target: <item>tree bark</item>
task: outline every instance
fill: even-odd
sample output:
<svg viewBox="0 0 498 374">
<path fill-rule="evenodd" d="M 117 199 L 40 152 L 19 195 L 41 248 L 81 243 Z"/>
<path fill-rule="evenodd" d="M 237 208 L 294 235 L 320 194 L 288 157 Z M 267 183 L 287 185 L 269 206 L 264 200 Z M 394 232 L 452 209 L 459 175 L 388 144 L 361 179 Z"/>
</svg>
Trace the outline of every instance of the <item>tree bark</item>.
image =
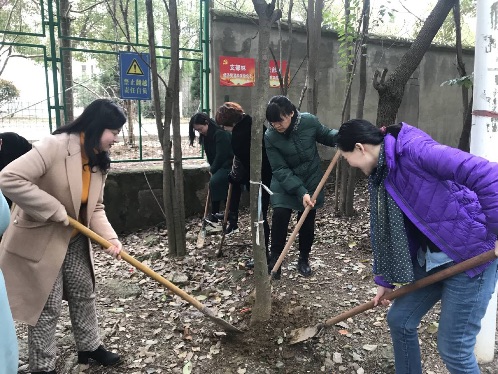
<svg viewBox="0 0 498 374">
<path fill-rule="evenodd" d="M 284 73 L 284 77 L 283 81 L 284 83 L 283 94 L 287 97 L 290 80 L 290 68 L 292 56 L 293 39 L 292 38 L 293 29 L 292 18 L 292 11 L 294 3 L 294 0 L 289 0 L 289 5 L 287 21 L 288 25 L 288 42 L 289 44 L 287 56 L 287 64 L 286 69 Z"/>
<path fill-rule="evenodd" d="M 370 0 L 363 0 L 362 23 L 362 28 L 360 50 L 360 55 L 359 62 L 360 60 L 359 75 L 359 90 L 355 117 L 359 119 L 363 119 L 364 105 L 366 94 L 367 85 L 366 70 L 366 60 L 368 40 L 370 5 Z M 349 171 L 347 187 L 347 192 L 345 198 L 345 215 L 349 217 L 354 214 L 354 191 L 356 182 L 357 168 L 349 167 Z"/>
<path fill-rule="evenodd" d="M 73 89 L 72 60 L 72 53 L 70 50 L 64 49 L 61 54 L 62 60 L 62 67 L 61 72 L 63 79 L 65 90 L 63 94 L 65 106 L 65 120 L 69 123 L 74 120 L 74 104 Z M 71 36 L 71 20 L 69 16 L 70 5 L 69 0 L 60 0 L 60 17 L 61 35 L 62 37 L 60 41 L 62 48 L 71 48 L 71 40 L 67 38 Z"/>
<path fill-rule="evenodd" d="M 417 37 L 409 49 L 401 59 L 399 64 L 386 80 L 387 71 L 385 68 L 382 75 L 385 79 L 377 80 L 381 72 L 375 71 L 373 86 L 379 92 L 379 99 L 377 117 L 377 126 L 390 125 L 395 123 L 398 110 L 401 104 L 406 84 L 413 73 L 419 65 L 425 53 L 430 46 L 432 41 L 452 8 L 458 0 L 438 0 L 436 5 L 426 20 Z"/>
<path fill-rule="evenodd" d="M 345 0 L 344 3 L 345 18 L 344 31 L 345 38 L 344 39 L 345 47 L 347 52 L 346 81 L 348 82 L 344 101 L 341 119 L 343 123 L 350 119 L 351 107 L 351 89 L 353 77 L 353 69 L 354 59 L 352 43 L 349 37 L 351 33 L 352 26 L 350 24 L 351 20 L 350 13 L 350 0 Z M 338 209 L 339 214 L 343 216 L 346 215 L 346 204 L 348 192 L 348 186 L 350 186 L 349 177 L 351 168 L 345 159 L 341 158 L 339 162 L 341 167 L 337 168 L 336 179 L 336 198 L 339 202 Z"/>
<path fill-rule="evenodd" d="M 181 151 L 181 143 L 178 139 L 180 135 L 179 100 L 179 32 L 177 14 L 176 0 L 169 0 L 169 5 L 164 3 L 167 10 L 170 22 L 171 42 L 171 65 L 168 84 L 158 75 L 156 60 L 154 26 L 152 0 L 146 0 L 147 20 L 149 44 L 149 50 L 151 57 L 152 80 L 155 116 L 158 133 L 162 135 L 160 139 L 163 152 L 163 198 L 168 236 L 169 254 L 175 256 L 184 256 L 186 252 L 185 241 L 185 223 L 182 158 Z M 161 120 L 162 116 L 159 101 L 159 79 L 166 87 L 164 126 Z M 174 171 L 171 165 L 172 143 L 174 143 Z M 173 125 L 173 134 L 174 142 L 171 141 L 170 123 Z"/>
<path fill-rule="evenodd" d="M 119 0 L 118 4 L 121 15 L 122 16 L 123 26 L 118 29 L 125 33 L 125 37 L 129 44 L 125 47 L 129 53 L 131 50 L 131 43 L 130 28 L 128 20 L 129 8 L 129 1 Z M 127 116 L 128 138 L 128 144 L 133 147 L 135 144 L 134 127 L 135 123 L 134 110 L 134 105 L 132 100 L 125 100 L 124 104 L 126 108 Z M 114 16 L 114 22 L 117 27 L 118 20 Z"/>
<path fill-rule="evenodd" d="M 462 94 L 463 118 L 462 130 L 458 145 L 458 149 L 468 152 L 470 151 L 470 137 L 472 120 L 472 116 L 470 108 L 472 108 L 472 99 L 469 105 L 469 89 L 464 85 L 461 86 Z M 455 25 L 457 64 L 457 70 L 461 78 L 467 75 L 464 62 L 463 61 L 462 40 L 461 35 L 461 20 L 460 5 L 458 1 L 453 8 L 454 21 Z"/>
<path fill-rule="evenodd" d="M 321 40 L 321 28 L 323 17 L 322 13 L 323 9 L 323 0 L 308 0 L 307 19 L 308 43 L 308 82 L 307 95 L 308 111 L 313 114 L 317 114 L 318 100 L 318 83 L 317 79 L 318 61 L 318 52 Z"/>
<path fill-rule="evenodd" d="M 172 103 L 172 112 L 173 144 L 174 166 L 174 178 L 172 182 L 174 189 L 172 198 L 173 202 L 173 212 L 175 229 L 176 255 L 180 256 L 184 256 L 186 252 L 185 214 L 184 203 L 184 186 L 180 126 L 180 109 L 179 105 L 180 87 L 180 72 L 179 53 L 180 45 L 179 36 L 180 32 L 179 27 L 176 0 L 169 0 L 169 7 L 168 11 L 170 27 L 171 49 L 171 61 L 169 86 L 173 94 Z M 174 239 L 169 235 L 169 241 Z M 168 126 L 170 122 L 165 122 Z"/>
<path fill-rule="evenodd" d="M 266 121 L 265 115 L 267 99 L 269 91 L 269 52 L 269 46 L 271 26 L 281 17 L 281 11 L 275 8 L 275 0 L 271 0 L 271 4 L 267 4 L 265 0 L 253 0 L 253 4 L 259 19 L 259 26 L 258 55 L 256 71 L 259 76 L 256 81 L 256 98 L 252 105 L 255 110 L 253 117 L 251 151 L 251 161 L 250 180 L 255 181 L 261 181 L 262 148 L 263 125 Z M 258 211 L 258 198 L 259 188 L 254 184 L 250 190 L 250 204 L 253 254 L 255 263 L 254 272 L 255 277 L 256 297 L 251 317 L 251 325 L 269 320 L 271 311 L 271 291 L 267 267 L 265 246 L 264 245 L 263 228 Z"/>
</svg>

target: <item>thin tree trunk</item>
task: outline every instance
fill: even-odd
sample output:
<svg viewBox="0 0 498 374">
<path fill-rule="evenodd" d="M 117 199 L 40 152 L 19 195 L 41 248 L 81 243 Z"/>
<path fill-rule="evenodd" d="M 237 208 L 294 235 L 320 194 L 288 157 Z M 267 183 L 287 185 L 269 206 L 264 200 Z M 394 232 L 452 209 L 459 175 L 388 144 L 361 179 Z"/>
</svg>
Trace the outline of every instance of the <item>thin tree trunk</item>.
<svg viewBox="0 0 498 374">
<path fill-rule="evenodd" d="M 472 116 L 470 108 L 472 108 L 472 104 L 469 105 L 469 89 L 464 85 L 461 86 L 462 94 L 463 118 L 462 130 L 458 145 L 458 149 L 468 152 L 470 151 L 470 137 L 472 120 Z M 453 8 L 454 21 L 455 25 L 456 43 L 457 65 L 457 70 L 461 78 L 467 75 L 464 62 L 463 61 L 462 40 L 461 35 L 461 20 L 460 5 L 458 1 Z"/>
<path fill-rule="evenodd" d="M 366 98 L 367 85 L 366 60 L 368 40 L 369 26 L 370 0 L 363 0 L 362 29 L 362 41 L 360 49 L 360 56 L 359 79 L 359 90 L 357 104 L 356 114 L 356 118 L 363 119 L 365 98 Z"/>
<path fill-rule="evenodd" d="M 379 92 L 379 101 L 377 115 L 377 126 L 390 125 L 395 123 L 398 110 L 401 104 L 406 84 L 413 73 L 419 65 L 425 53 L 431 45 L 433 39 L 442 25 L 449 12 L 458 0 L 439 0 L 431 13 L 426 20 L 416 39 L 412 44 L 409 50 L 404 54 L 395 70 L 386 80 L 387 71 L 385 68 L 380 81 L 378 79 L 381 73 L 376 71 L 374 77 L 374 88 Z"/>
<path fill-rule="evenodd" d="M 470 152 L 470 139 L 472 127 L 472 112 L 473 102 L 473 98 L 471 95 L 470 101 L 464 114 L 464 123 L 463 127 L 459 141 L 458 148 L 463 151 Z"/>
<path fill-rule="evenodd" d="M 269 48 L 271 25 L 281 17 L 281 11 L 275 8 L 275 0 L 271 0 L 271 4 L 267 4 L 265 0 L 252 0 L 255 10 L 259 17 L 259 25 L 258 56 L 256 70 L 259 76 L 256 82 L 256 97 L 259 101 L 253 104 L 254 112 L 251 134 L 253 140 L 251 144 L 251 161 L 250 180 L 261 181 L 262 145 L 260 139 L 262 139 L 268 93 L 269 77 L 268 71 L 269 61 Z M 253 253 L 255 264 L 255 276 L 256 298 L 251 317 L 251 325 L 269 320 L 271 311 L 271 289 L 268 275 L 262 223 L 257 223 L 258 231 L 253 223 L 260 222 L 258 211 L 258 194 L 259 190 L 255 184 L 250 188 L 250 204 Z"/>
<path fill-rule="evenodd" d="M 62 91 L 65 99 L 65 119 L 69 123 L 74 120 L 74 101 L 73 92 L 72 57 L 72 53 L 70 50 L 64 49 L 61 54 L 63 63 L 61 72 L 65 88 L 65 91 Z M 71 37 L 71 20 L 69 16 L 69 0 L 60 0 L 60 15 L 61 36 L 64 37 L 60 39 L 61 47 L 64 48 L 71 48 L 71 40 L 65 37 Z"/>
<path fill-rule="evenodd" d="M 307 18 L 308 40 L 308 101 L 307 99 L 308 107 L 308 111 L 313 114 L 317 114 L 318 102 L 318 83 L 317 79 L 318 63 L 318 52 L 321 40 L 321 32 L 323 4 L 323 0 L 308 0 Z"/>
<path fill-rule="evenodd" d="M 363 119 L 364 105 L 366 94 L 367 85 L 366 68 L 366 60 L 368 39 L 370 6 L 370 0 L 363 0 L 362 23 L 362 29 L 360 47 L 360 54 L 359 61 L 360 59 L 359 74 L 359 89 L 356 112 L 356 118 Z M 356 181 L 357 168 L 349 167 L 349 172 L 347 188 L 347 192 L 345 198 L 345 215 L 349 217 L 354 214 L 354 193 Z"/>
<path fill-rule="evenodd" d="M 135 144 L 134 129 L 134 115 L 133 104 L 132 100 L 125 100 L 125 105 L 127 114 L 128 136 L 128 144 L 132 146 L 136 145 Z"/>
<path fill-rule="evenodd" d="M 292 18 L 293 0 L 289 0 L 289 5 L 287 21 L 288 27 L 288 43 L 287 64 L 286 69 L 284 73 L 284 77 L 283 82 L 284 80 L 283 94 L 287 97 L 290 81 L 290 68 L 292 56 L 292 52 L 293 42 L 292 35 L 293 29 Z"/>
<path fill-rule="evenodd" d="M 170 87 L 173 93 L 172 108 L 173 145 L 174 157 L 174 176 L 173 183 L 174 187 L 172 199 L 173 201 L 173 210 L 175 230 L 176 251 L 176 255 L 183 256 L 186 254 L 184 192 L 184 183 L 182 161 L 182 156 L 180 126 L 180 116 L 179 99 L 180 91 L 179 76 L 180 72 L 179 57 L 179 30 L 176 0 L 169 0 L 170 7 L 168 11 L 170 27 L 171 43 Z M 168 240 L 174 240 L 170 235 Z"/>
<path fill-rule="evenodd" d="M 156 119 L 156 126 L 160 129 L 165 139 L 169 140 L 164 144 L 164 139 L 160 138 L 163 152 L 163 200 L 168 236 L 172 235 L 174 239 L 174 231 L 171 227 L 174 220 L 173 213 L 170 208 L 172 203 L 172 189 L 169 181 L 171 178 L 171 171 L 170 167 L 171 157 L 171 150 L 169 138 L 169 125 L 168 128 L 168 133 L 166 136 L 161 120 L 162 116 L 160 107 L 159 88 L 159 76 L 157 71 L 155 47 L 154 21 L 152 4 L 152 0 L 145 0 L 147 16 L 149 51 L 151 57 L 152 81 L 155 117 Z M 170 254 L 175 253 L 174 247 L 172 247 L 171 240 L 169 240 L 169 248 Z"/>
<path fill-rule="evenodd" d="M 352 42 L 347 42 L 351 39 L 350 36 L 352 28 L 350 24 L 350 0 L 344 0 L 345 19 L 344 32 L 345 37 L 344 42 L 347 53 L 346 78 L 347 85 L 345 99 L 342 112 L 342 122 L 346 122 L 350 119 L 351 107 L 351 88 L 353 77 L 353 65 Z M 351 168 L 345 159 L 341 158 L 340 163 L 340 174 L 339 179 L 336 180 L 336 185 L 339 184 L 339 194 L 338 198 L 339 202 L 339 215 L 346 215 L 346 199 L 348 192 L 348 188 L 349 184 L 348 180 Z"/>
<path fill-rule="evenodd" d="M 119 28 L 122 33 L 124 29 L 124 35 L 129 44 L 126 46 L 127 52 L 131 51 L 131 37 L 130 28 L 128 20 L 129 8 L 129 1 L 120 0 L 118 3 L 119 8 L 122 18 L 123 22 L 123 26 Z M 134 147 L 135 143 L 134 128 L 135 123 L 134 110 L 134 105 L 132 100 L 125 100 L 124 104 L 126 108 L 127 115 L 128 137 L 128 144 Z M 117 20 L 114 16 L 114 22 L 117 23 Z"/>
</svg>

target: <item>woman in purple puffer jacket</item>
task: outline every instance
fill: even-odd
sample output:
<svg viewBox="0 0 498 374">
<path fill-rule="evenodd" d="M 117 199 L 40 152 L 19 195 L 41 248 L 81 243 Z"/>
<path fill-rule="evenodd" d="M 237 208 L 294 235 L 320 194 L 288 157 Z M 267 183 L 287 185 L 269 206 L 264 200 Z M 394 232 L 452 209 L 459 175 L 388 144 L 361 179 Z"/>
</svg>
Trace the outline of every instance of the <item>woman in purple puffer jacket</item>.
<svg viewBox="0 0 498 374">
<path fill-rule="evenodd" d="M 374 301 L 375 305 L 397 285 L 410 283 L 494 248 L 498 257 L 497 235 L 498 231 L 498 164 L 438 143 L 425 133 L 405 123 L 379 129 L 368 121 L 356 119 L 344 123 L 339 130 L 337 143 L 345 158 L 351 166 L 360 168 L 369 178 L 371 237 L 374 260 L 373 270 L 378 288 Z M 438 350 L 450 373 L 480 374 L 474 352 L 474 348 L 481 321 L 496 285 L 498 274 L 498 259 L 413 292 L 395 300 L 387 315 L 394 348 L 396 374 L 422 374 L 417 328 L 422 318 L 437 302 L 442 301 L 438 333 Z M 390 305 L 384 299 L 381 304 Z"/>
</svg>

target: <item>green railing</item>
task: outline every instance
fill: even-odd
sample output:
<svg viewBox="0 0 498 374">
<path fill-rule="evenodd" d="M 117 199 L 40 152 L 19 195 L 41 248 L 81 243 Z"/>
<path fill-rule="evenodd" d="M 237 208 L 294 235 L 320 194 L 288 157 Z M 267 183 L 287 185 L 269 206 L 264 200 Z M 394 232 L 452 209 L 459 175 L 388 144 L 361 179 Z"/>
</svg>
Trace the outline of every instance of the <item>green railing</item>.
<svg viewBox="0 0 498 374">
<path fill-rule="evenodd" d="M 71 55 L 72 74 L 78 59 L 97 60 L 101 74 L 93 78 L 108 76 L 115 79 L 113 84 L 119 84 L 116 80 L 119 50 L 148 52 L 147 31 L 144 21 L 146 17 L 143 1 L 134 0 L 125 23 L 122 14 L 112 13 L 108 2 L 100 3 L 85 12 L 87 17 L 98 6 L 107 6 L 108 15 L 114 20 L 115 32 L 113 40 L 100 37 L 90 29 L 87 35 L 63 35 L 61 24 L 61 13 L 62 1 L 38 1 L 39 14 L 30 14 L 34 24 L 39 25 L 40 30 L 31 30 L 23 17 L 28 11 L 22 7 L 29 7 L 26 2 L 13 2 L 0 10 L 0 18 L 3 12 L 19 15 L 17 27 L 0 30 L 2 41 L 0 47 L 11 47 L 20 51 L 29 49 L 38 51 L 36 60 L 45 67 L 46 101 L 49 131 L 53 132 L 53 126 L 58 127 L 68 121 L 68 108 L 74 101 L 68 99 L 68 95 L 84 96 L 74 92 L 81 90 L 80 92 L 92 91 L 91 87 L 82 88 L 83 84 L 72 79 L 70 87 L 62 75 L 71 67 L 65 65 L 63 56 Z M 197 23 L 198 27 L 197 46 L 180 49 L 181 63 L 192 71 L 198 68 L 200 77 L 200 103 L 198 109 L 210 113 L 209 96 L 209 0 L 196 0 L 199 8 Z M 138 100 L 131 101 L 137 113 L 138 135 L 138 157 L 133 159 L 119 160 L 119 162 L 140 161 L 158 161 L 162 158 L 143 158 L 143 125 L 144 105 L 150 108 L 151 104 Z M 170 46 L 160 45 L 156 46 L 157 60 L 161 61 L 163 72 L 167 69 Z M 166 13 L 162 2 L 156 2 L 164 15 Z M 121 22 L 124 26 L 117 22 L 118 17 L 122 17 Z M 101 7 L 99 15 L 106 14 Z M 202 154 L 198 156 L 184 158 L 201 158 Z M 74 14 L 85 14 L 83 10 Z M 89 80 L 93 85 L 97 79 Z M 119 86 L 108 90 L 114 89 L 119 92 Z M 18 4 L 19 8 L 15 9 L 13 4 Z M 4 13 L 5 18 L 8 14 Z"/>
</svg>

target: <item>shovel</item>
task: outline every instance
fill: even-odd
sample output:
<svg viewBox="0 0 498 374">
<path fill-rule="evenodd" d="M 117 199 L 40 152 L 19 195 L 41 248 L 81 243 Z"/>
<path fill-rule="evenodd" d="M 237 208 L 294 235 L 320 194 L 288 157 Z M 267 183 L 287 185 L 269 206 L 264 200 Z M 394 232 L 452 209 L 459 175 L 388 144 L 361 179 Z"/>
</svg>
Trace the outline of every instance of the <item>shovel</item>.
<svg viewBox="0 0 498 374">
<path fill-rule="evenodd" d="M 385 300 L 393 300 L 414 291 L 445 279 L 490 261 L 496 259 L 495 248 L 486 252 L 433 274 L 397 289 L 382 298 Z M 290 332 L 290 345 L 295 344 L 316 336 L 323 328 L 332 326 L 346 319 L 361 313 L 367 310 L 374 308 L 374 302 L 370 301 L 360 305 L 314 326 L 297 329 Z"/>
<path fill-rule="evenodd" d="M 228 195 L 227 197 L 225 209 L 224 213 L 224 217 L 222 227 L 222 235 L 218 250 L 216 254 L 216 257 L 222 257 L 223 254 L 222 249 L 224 243 L 226 226 L 229 212 L 229 208 L 231 200 L 233 187 L 232 183 L 229 183 Z"/>
<path fill-rule="evenodd" d="M 208 212 L 209 205 L 210 199 L 210 190 L 208 185 L 208 192 L 207 192 L 205 208 L 203 220 L 201 230 L 200 230 L 197 238 L 196 247 L 199 249 L 203 247 L 206 235 L 206 220 Z"/>
<path fill-rule="evenodd" d="M 122 249 L 119 254 L 123 260 L 124 260 L 153 279 L 157 281 L 174 293 L 195 307 L 212 321 L 223 328 L 227 332 L 242 333 L 242 331 L 220 318 L 216 317 L 213 311 L 204 305 L 192 296 L 188 294 L 160 275 L 155 272 L 151 269 L 131 256 Z M 76 220 L 68 216 L 69 224 L 76 229 L 105 248 L 109 248 L 113 245 L 105 239 L 88 228 Z"/>
<path fill-rule="evenodd" d="M 270 275 L 270 279 L 274 279 L 273 278 L 291 247 L 297 235 L 309 212 L 312 208 L 311 206 L 307 206 L 304 211 L 295 227 L 284 248 L 273 268 Z M 337 150 L 326 171 L 325 172 L 311 198 L 311 201 L 316 201 L 318 196 L 339 158 L 341 154 L 340 150 Z"/>
</svg>

